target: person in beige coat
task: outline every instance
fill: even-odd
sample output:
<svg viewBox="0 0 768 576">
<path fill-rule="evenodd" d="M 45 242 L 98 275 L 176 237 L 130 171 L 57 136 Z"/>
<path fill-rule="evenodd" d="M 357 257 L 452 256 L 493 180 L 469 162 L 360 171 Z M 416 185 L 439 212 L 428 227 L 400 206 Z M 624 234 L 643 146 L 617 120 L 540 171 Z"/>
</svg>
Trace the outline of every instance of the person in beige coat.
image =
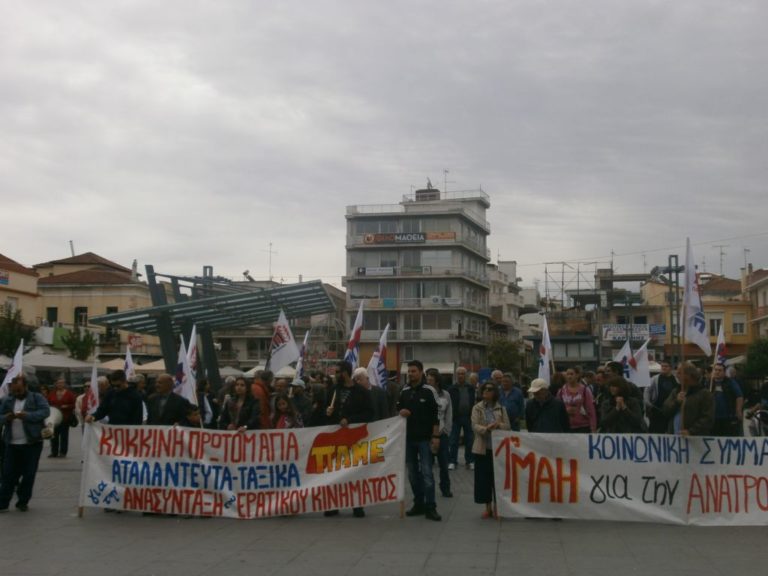
<svg viewBox="0 0 768 576">
<path fill-rule="evenodd" d="M 475 470 L 474 499 L 476 503 L 486 504 L 483 518 L 492 518 L 496 516 L 495 510 L 493 460 L 491 442 L 491 434 L 493 430 L 510 430 L 511 426 L 506 411 L 499 402 L 499 392 L 494 383 L 489 381 L 481 386 L 481 401 L 474 405 L 471 416 L 471 423 L 474 434 L 474 439 L 472 450 L 475 460 Z"/>
</svg>

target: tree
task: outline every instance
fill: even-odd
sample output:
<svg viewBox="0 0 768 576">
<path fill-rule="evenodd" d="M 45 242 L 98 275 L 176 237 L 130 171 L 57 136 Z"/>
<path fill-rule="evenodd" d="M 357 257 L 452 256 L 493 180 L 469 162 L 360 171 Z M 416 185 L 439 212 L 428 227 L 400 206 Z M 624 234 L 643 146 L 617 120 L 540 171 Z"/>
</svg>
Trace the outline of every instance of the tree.
<svg viewBox="0 0 768 576">
<path fill-rule="evenodd" d="M 749 348 L 747 354 L 747 361 L 744 372 L 746 377 L 751 378 L 762 378 L 768 375 L 768 338 L 761 338 L 752 343 Z"/>
<path fill-rule="evenodd" d="M 62 337 L 62 341 L 67 347 L 71 357 L 83 361 L 87 360 L 96 347 L 96 339 L 92 332 L 85 330 L 81 330 L 80 326 L 75 326 L 74 329 L 69 330 L 67 335 Z"/>
<path fill-rule="evenodd" d="M 24 325 L 21 312 L 20 310 L 13 311 L 6 305 L 0 318 L 0 353 L 10 357 L 14 355 L 22 339 L 27 343 L 31 341 L 33 331 L 32 327 Z"/>
<path fill-rule="evenodd" d="M 496 338 L 489 343 L 487 354 L 490 367 L 506 372 L 510 372 L 515 375 L 519 375 L 521 367 L 521 361 L 520 344 L 503 338 Z"/>
</svg>

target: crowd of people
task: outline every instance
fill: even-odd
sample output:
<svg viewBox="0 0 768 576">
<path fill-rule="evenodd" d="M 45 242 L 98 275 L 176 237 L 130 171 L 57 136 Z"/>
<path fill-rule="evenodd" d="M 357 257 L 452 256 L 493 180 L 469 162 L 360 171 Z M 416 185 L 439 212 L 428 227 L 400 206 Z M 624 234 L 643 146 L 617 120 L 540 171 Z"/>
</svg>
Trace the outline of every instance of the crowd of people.
<svg viewBox="0 0 768 576">
<path fill-rule="evenodd" d="M 390 381 L 385 389 L 370 384 L 367 371 L 339 361 L 333 378 L 316 371 L 295 379 L 275 378 L 270 371 L 260 371 L 251 382 L 244 377 L 229 377 L 215 394 L 205 380 L 198 382 L 197 405 L 174 393 L 174 377 L 165 373 L 156 378 L 150 392 L 143 375 L 129 379 L 121 369 L 98 379 L 99 401 L 95 412 L 88 384 L 78 397 L 67 387 L 65 379 L 60 377 L 51 389 L 41 393 L 30 391 L 21 375 L 12 381 L 9 395 L 0 402 L 0 421 L 3 425 L 4 454 L 0 490 L 0 511 L 7 510 L 15 490 L 17 510 L 27 511 L 51 406 L 61 414 L 49 436 L 51 458 L 67 457 L 70 428 L 98 421 L 119 425 L 191 426 L 242 432 L 263 429 L 286 429 L 331 425 L 346 426 L 400 416 L 406 419 L 406 465 L 414 503 L 405 514 L 439 521 L 433 465 L 438 465 L 438 488 L 443 498 L 452 498 L 451 471 L 457 469 L 462 446 L 466 468 L 474 471 L 474 500 L 483 506 L 482 517 L 496 517 L 491 439 L 492 430 L 526 430 L 533 433 L 665 433 L 687 435 L 740 436 L 744 417 L 768 406 L 768 384 L 746 401 L 740 383 L 727 376 L 724 365 L 716 365 L 708 375 L 689 363 L 680 364 L 674 373 L 670 362 L 661 362 L 661 370 L 644 390 L 624 378 L 623 365 L 612 361 L 592 372 L 573 367 L 554 373 L 550 381 L 536 379 L 523 386 L 513 374 L 495 370 L 485 382 L 461 366 L 450 381 L 417 360 L 409 361 L 405 384 Z M 363 508 L 354 508 L 354 517 L 365 517 Z M 325 515 L 339 514 L 335 509 Z"/>
</svg>

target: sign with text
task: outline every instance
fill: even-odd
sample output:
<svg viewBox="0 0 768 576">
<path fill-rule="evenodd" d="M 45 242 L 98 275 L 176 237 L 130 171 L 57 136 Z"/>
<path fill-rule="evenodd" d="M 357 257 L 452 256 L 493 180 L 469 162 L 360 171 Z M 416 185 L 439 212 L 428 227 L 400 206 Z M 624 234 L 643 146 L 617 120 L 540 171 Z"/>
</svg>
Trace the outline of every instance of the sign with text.
<svg viewBox="0 0 768 576">
<path fill-rule="evenodd" d="M 657 338 L 666 336 L 666 324 L 602 324 L 602 341 L 624 341 L 628 339 L 635 341 L 644 341 L 650 338 Z"/>
<path fill-rule="evenodd" d="M 170 514 L 225 517 L 246 519 L 300 514 L 402 501 L 404 497 L 405 418 L 396 418 L 341 428 L 337 426 L 301 429 L 234 432 L 179 427 L 86 425 L 85 458 L 81 483 L 80 506 Z"/>
<path fill-rule="evenodd" d="M 768 525 L 768 468 L 768 438 L 688 437 L 669 435 L 597 434 L 537 434 L 506 432 L 493 432 L 495 485 L 500 515 L 508 517 L 551 517 L 593 520 L 630 521 L 701 525 Z"/>
</svg>

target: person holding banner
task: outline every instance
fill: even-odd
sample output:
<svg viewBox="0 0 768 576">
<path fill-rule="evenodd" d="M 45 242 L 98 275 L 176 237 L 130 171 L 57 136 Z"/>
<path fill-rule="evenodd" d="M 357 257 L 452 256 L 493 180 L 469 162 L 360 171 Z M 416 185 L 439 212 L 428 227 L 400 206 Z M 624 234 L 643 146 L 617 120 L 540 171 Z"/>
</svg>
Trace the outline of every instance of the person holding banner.
<svg viewBox="0 0 768 576">
<path fill-rule="evenodd" d="M 479 504 L 485 504 L 485 509 L 482 518 L 496 518 L 494 506 L 495 499 L 493 463 L 491 440 L 491 434 L 493 430 L 510 430 L 511 426 L 506 410 L 499 402 L 499 389 L 492 381 L 488 381 L 481 387 L 482 401 L 473 406 L 471 419 L 474 436 L 472 451 L 475 457 L 474 484 L 474 501 Z"/>
<path fill-rule="evenodd" d="M 84 422 L 89 423 L 107 418 L 109 423 L 115 425 L 142 425 L 144 418 L 144 404 L 140 393 L 133 387 L 128 386 L 125 370 L 115 370 L 111 375 L 112 388 L 108 390 L 100 400 L 99 406 L 95 413 L 87 416 Z"/>
<path fill-rule="evenodd" d="M 667 432 L 686 436 L 703 436 L 711 434 L 715 418 L 715 402 L 711 393 L 703 386 L 699 370 L 692 363 L 686 362 L 678 366 L 677 376 L 681 385 L 669 395 L 663 406 L 663 412 L 670 422 Z"/>
<path fill-rule="evenodd" d="M 368 423 L 374 421 L 373 403 L 370 391 L 364 386 L 352 379 L 352 365 L 345 359 L 336 364 L 336 372 L 339 382 L 333 391 L 329 406 L 327 408 L 326 413 L 329 423 L 337 424 L 345 428 L 351 424 Z M 365 517 L 365 510 L 361 507 L 354 507 L 353 516 L 357 518 Z M 325 512 L 325 516 L 338 515 L 338 510 L 330 510 Z M 367 369 L 364 371 L 367 379 Z"/>
<path fill-rule="evenodd" d="M 148 399 L 147 406 L 148 415 L 147 424 L 152 425 L 163 425 L 168 426 L 181 424 L 186 418 L 188 409 L 190 402 L 180 395 L 173 392 L 174 388 L 174 378 L 168 374 L 161 374 L 157 379 L 155 385 L 155 393 Z"/>
<path fill-rule="evenodd" d="M 223 430 L 235 430 L 240 431 L 261 429 L 262 420 L 262 410 L 269 411 L 268 407 L 262 406 L 260 401 L 252 397 L 244 377 L 238 377 L 235 381 L 232 394 L 225 403 L 222 409 L 219 421 L 219 428 Z"/>
<path fill-rule="evenodd" d="M 15 489 L 17 496 L 16 509 L 26 513 L 31 498 L 36 474 L 43 447 L 42 431 L 44 426 L 44 421 L 50 414 L 50 408 L 46 399 L 40 394 L 29 391 L 23 376 L 19 375 L 10 381 L 9 394 L 0 401 L 0 420 L 4 423 L 3 440 L 5 448 L 2 481 L 0 485 L 0 512 L 7 512 Z"/>
<path fill-rule="evenodd" d="M 649 432 L 654 434 L 667 433 L 669 421 L 664 415 L 662 410 L 664 402 L 678 385 L 678 383 L 672 371 L 671 365 L 669 361 L 660 362 L 661 372 L 653 377 L 650 384 L 644 392 L 644 400 L 645 408 L 649 421 Z"/>
</svg>

